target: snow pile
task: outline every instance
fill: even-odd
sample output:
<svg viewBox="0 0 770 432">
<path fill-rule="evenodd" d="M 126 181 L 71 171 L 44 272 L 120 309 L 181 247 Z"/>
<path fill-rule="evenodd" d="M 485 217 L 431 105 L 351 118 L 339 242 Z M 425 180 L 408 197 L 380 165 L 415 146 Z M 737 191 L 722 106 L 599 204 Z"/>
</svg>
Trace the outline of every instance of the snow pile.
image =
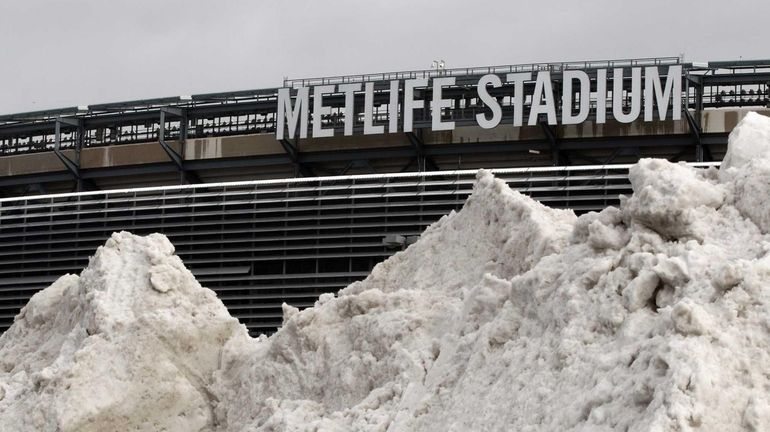
<svg viewBox="0 0 770 432">
<path fill-rule="evenodd" d="M 462 212 L 446 216 L 426 230 L 419 242 L 376 267 L 370 277 L 341 291 L 338 297 L 323 295 L 313 308 L 301 312 L 286 306 L 284 327 L 270 338 L 252 346 L 246 352 L 235 349 L 220 372 L 215 392 L 219 395 L 222 418 L 228 430 L 325 430 L 387 430 L 401 431 L 413 429 L 413 425 L 399 423 L 427 408 L 423 403 L 428 391 L 439 390 L 425 385 L 430 373 L 446 373 L 445 362 L 464 332 L 472 339 L 482 324 L 498 313 L 510 291 L 510 283 L 495 274 L 510 277 L 530 269 L 541 257 L 554 252 L 567 244 L 575 217 L 572 212 L 547 208 L 512 190 L 489 174 L 482 174 Z M 496 336 L 502 340 L 510 336 L 502 327 Z M 443 430 L 426 424 L 423 430 Z M 465 365 L 455 364 L 458 373 Z"/>
<path fill-rule="evenodd" d="M 731 193 L 731 203 L 740 210 L 743 215 L 751 219 L 766 233 L 770 231 L 770 165 L 770 158 L 767 154 L 770 143 L 770 118 L 753 113 L 749 113 L 741 123 L 742 127 L 735 129 L 731 135 L 730 146 L 726 155 L 720 171 L 720 180 L 734 184 Z"/>
<path fill-rule="evenodd" d="M 770 120 L 752 113 L 731 134 L 729 151 L 722 169 L 699 170 L 658 160 L 643 160 L 630 170 L 634 195 L 622 200 L 621 207 L 575 217 L 571 212 L 545 208 L 482 171 L 465 208 L 441 219 L 424 233 L 420 241 L 375 268 L 371 276 L 335 294 L 322 295 L 314 307 L 303 311 L 284 306 L 284 327 L 269 338 L 250 339 L 209 290 L 201 288 L 172 253 L 172 246 L 161 236 L 140 237 L 115 233 L 80 276 L 66 276 L 33 298 L 0 343 L 0 430 L 86 431 L 91 430 L 278 431 L 445 431 L 492 430 L 544 431 L 763 431 L 770 421 Z"/>
<path fill-rule="evenodd" d="M 164 236 L 157 234 L 142 238 L 126 233 L 115 234 L 100 248 L 80 276 L 67 275 L 34 296 L 17 317 L 15 323 L 0 339 L 0 384 L 5 394 L 0 403 L 0 431 L 194 431 L 211 429 L 214 424 L 210 387 L 213 373 L 218 368 L 223 344 L 235 335 L 245 334 L 245 330 L 228 312 L 212 291 L 201 287 L 174 254 L 174 248 Z"/>
</svg>

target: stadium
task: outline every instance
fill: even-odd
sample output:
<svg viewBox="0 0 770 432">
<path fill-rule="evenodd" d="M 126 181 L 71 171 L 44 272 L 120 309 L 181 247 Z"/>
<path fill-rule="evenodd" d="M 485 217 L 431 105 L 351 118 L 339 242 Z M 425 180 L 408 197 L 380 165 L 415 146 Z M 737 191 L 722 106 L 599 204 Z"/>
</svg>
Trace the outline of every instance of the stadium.
<svg viewBox="0 0 770 432">
<path fill-rule="evenodd" d="M 301 308 L 311 306 L 321 293 L 334 291 L 368 275 L 374 265 L 412 243 L 427 226 L 463 204 L 479 168 L 490 169 L 513 188 L 551 206 L 585 212 L 617 204 L 619 195 L 629 193 L 628 166 L 642 158 L 655 157 L 701 166 L 718 165 L 726 152 L 727 136 L 749 110 L 770 114 L 770 59 L 688 63 L 677 57 L 662 57 L 409 71 L 284 80 L 279 87 L 224 93 L 213 93 L 73 107 L 0 116 L 0 331 L 5 331 L 30 297 L 65 273 L 78 273 L 88 262 L 89 256 L 114 231 L 127 230 L 141 235 L 159 231 L 171 239 L 184 263 L 202 284 L 214 290 L 229 309 L 253 334 L 273 332 L 281 324 L 282 302 Z"/>
</svg>

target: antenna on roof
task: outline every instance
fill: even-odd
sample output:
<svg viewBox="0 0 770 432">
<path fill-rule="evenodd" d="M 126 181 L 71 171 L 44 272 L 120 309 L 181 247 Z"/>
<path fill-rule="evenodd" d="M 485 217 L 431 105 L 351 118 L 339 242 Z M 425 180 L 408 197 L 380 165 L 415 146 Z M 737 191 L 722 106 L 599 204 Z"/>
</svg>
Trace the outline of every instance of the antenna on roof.
<svg viewBox="0 0 770 432">
<path fill-rule="evenodd" d="M 446 65 L 445 60 L 441 59 L 442 60 L 433 60 L 431 65 L 431 69 L 435 69 L 439 72 L 439 76 L 443 74 L 446 67 Z"/>
</svg>

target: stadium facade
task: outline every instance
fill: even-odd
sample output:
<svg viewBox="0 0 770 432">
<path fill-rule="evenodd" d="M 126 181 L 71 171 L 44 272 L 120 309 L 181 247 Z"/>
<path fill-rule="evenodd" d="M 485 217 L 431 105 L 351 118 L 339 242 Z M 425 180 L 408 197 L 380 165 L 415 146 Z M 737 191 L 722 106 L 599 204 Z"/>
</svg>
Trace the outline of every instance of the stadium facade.
<svg viewBox="0 0 770 432">
<path fill-rule="evenodd" d="M 308 307 L 321 292 L 333 291 L 366 275 L 373 265 L 411 243 L 428 224 L 463 204 L 477 168 L 492 168 L 513 187 L 552 206 L 588 211 L 617 203 L 619 194 L 628 192 L 627 165 L 643 157 L 659 157 L 706 166 L 718 164 L 725 152 L 728 133 L 749 110 L 770 114 L 770 59 L 690 63 L 674 57 L 659 58 L 553 63 L 400 72 L 287 80 L 278 88 L 134 101 L 0 116 L 0 329 L 6 328 L 30 296 L 62 274 L 82 270 L 92 252 L 113 231 L 126 229 L 138 233 L 161 232 L 169 236 L 187 265 L 204 285 L 216 290 L 230 310 L 255 332 L 270 332 L 280 325 L 281 302 Z"/>
</svg>

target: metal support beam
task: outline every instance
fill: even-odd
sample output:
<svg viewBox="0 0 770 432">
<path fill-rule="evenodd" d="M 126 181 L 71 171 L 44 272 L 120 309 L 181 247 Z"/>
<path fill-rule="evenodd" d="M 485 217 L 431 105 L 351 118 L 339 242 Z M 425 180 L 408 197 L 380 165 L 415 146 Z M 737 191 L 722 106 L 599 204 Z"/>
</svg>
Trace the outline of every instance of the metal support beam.
<svg viewBox="0 0 770 432">
<path fill-rule="evenodd" d="M 295 176 L 314 177 L 315 175 L 308 165 L 300 162 L 299 155 L 298 146 L 294 144 L 288 139 L 283 139 L 279 141 L 287 156 L 295 168 Z"/>
<path fill-rule="evenodd" d="M 174 107 L 162 107 L 159 112 L 159 126 L 158 141 L 162 148 L 176 166 L 180 174 L 180 183 L 184 184 L 195 183 L 201 183 L 201 181 L 193 171 L 186 169 L 184 161 L 184 154 L 185 143 L 187 136 L 187 113 L 185 109 Z M 166 130 L 165 125 L 167 115 L 178 117 L 180 120 L 180 127 L 179 146 L 182 151 L 178 152 L 166 142 L 165 137 Z"/>
<path fill-rule="evenodd" d="M 159 130 L 158 140 L 161 146 L 180 171 L 184 171 L 182 156 L 165 141 L 165 131 L 166 115 L 167 113 L 181 117 L 181 110 L 176 108 L 165 107 L 160 109 Z"/>
<path fill-rule="evenodd" d="M 693 75 L 688 72 L 685 88 L 685 92 L 687 100 L 684 108 L 685 115 L 695 147 L 695 160 L 699 162 L 704 161 L 704 151 L 701 138 L 702 132 L 700 121 L 702 116 L 703 106 L 704 80 L 705 76 Z M 692 87 L 695 91 L 693 104 L 690 101 L 690 87 Z M 694 115 L 690 113 L 690 106 L 694 106 Z"/>
<path fill-rule="evenodd" d="M 47 189 L 43 183 L 34 183 L 27 185 L 25 188 L 25 195 L 43 195 L 48 193 Z"/>
<path fill-rule="evenodd" d="M 439 169 L 437 165 L 432 158 L 426 155 L 424 145 L 421 139 L 411 132 L 407 132 L 406 135 L 415 152 L 415 154 L 417 159 L 418 171 L 438 171 Z"/>
<path fill-rule="evenodd" d="M 298 152 L 296 148 L 289 140 L 285 139 L 281 139 L 279 142 L 284 150 L 291 161 L 295 163 L 298 159 Z"/>
<path fill-rule="evenodd" d="M 606 159 L 602 161 L 602 165 L 606 165 L 610 164 L 615 163 L 616 159 L 621 156 L 633 156 L 635 160 L 639 159 L 641 153 L 639 147 L 632 146 L 630 147 L 619 147 L 614 150 Z"/>
<path fill-rule="evenodd" d="M 79 133 L 81 128 L 81 120 L 75 119 L 58 118 L 55 123 L 54 144 L 54 153 L 77 181 L 81 179 L 80 174 L 79 161 L 71 159 L 64 154 L 61 149 L 61 124 L 77 127 Z"/>
<path fill-rule="evenodd" d="M 580 161 L 587 162 L 588 164 L 595 165 L 603 165 L 604 161 L 588 155 L 586 155 L 580 152 L 572 152 L 573 159 Z"/>
<path fill-rule="evenodd" d="M 552 127 L 545 122 L 542 121 L 539 123 L 550 145 L 553 166 L 559 166 L 570 165 L 568 157 L 564 154 L 560 148 L 556 133 Z"/>
<path fill-rule="evenodd" d="M 689 71 L 688 71 L 685 78 L 689 84 L 696 86 L 702 85 L 703 79 L 702 75 L 697 75 L 689 73 Z"/>
<path fill-rule="evenodd" d="M 363 168 L 367 169 L 368 172 L 372 174 L 376 174 L 378 173 L 374 167 L 371 164 L 369 160 L 356 160 L 351 162 L 354 164 L 352 165 L 359 168 Z"/>
<path fill-rule="evenodd" d="M 346 175 L 353 166 L 354 162 L 355 161 L 350 161 L 335 175 Z"/>
<path fill-rule="evenodd" d="M 337 175 L 345 175 L 353 168 L 365 168 L 370 172 L 368 173 L 376 174 L 377 172 L 374 168 L 370 163 L 369 160 L 363 159 L 357 160 L 352 160 L 348 162 L 344 168 L 337 173 Z"/>
<path fill-rule="evenodd" d="M 672 162 L 678 162 L 682 160 L 687 154 L 690 150 L 689 148 L 685 148 L 677 153 L 672 157 L 671 157 L 669 161 Z"/>
<path fill-rule="evenodd" d="M 401 172 L 407 172 L 412 165 L 414 163 L 418 163 L 418 170 L 419 168 L 419 164 L 417 160 L 417 157 L 413 157 L 409 159 L 409 161 L 398 171 Z"/>
<path fill-rule="evenodd" d="M 54 153 L 74 178 L 75 182 L 73 191 L 93 190 L 97 189 L 93 182 L 82 177 L 80 167 L 80 154 L 84 144 L 85 129 L 82 119 L 68 118 L 57 118 L 55 122 L 54 141 Z M 74 148 L 75 158 L 72 159 L 65 155 L 61 149 L 61 132 L 62 124 L 76 128 L 75 144 Z"/>
<path fill-rule="evenodd" d="M 748 73 L 740 73 L 712 75 L 704 75 L 702 78 L 702 84 L 707 86 L 718 85 L 737 85 L 760 84 L 768 82 L 770 79 L 770 73 L 766 72 L 752 72 Z"/>
<path fill-rule="evenodd" d="M 691 133 L 693 140 L 695 144 L 695 158 L 697 162 L 701 162 L 704 160 L 704 156 L 703 145 L 701 141 L 701 137 L 702 133 L 700 126 L 693 116 L 689 111 L 690 110 L 685 110 L 685 114 Z"/>
</svg>

